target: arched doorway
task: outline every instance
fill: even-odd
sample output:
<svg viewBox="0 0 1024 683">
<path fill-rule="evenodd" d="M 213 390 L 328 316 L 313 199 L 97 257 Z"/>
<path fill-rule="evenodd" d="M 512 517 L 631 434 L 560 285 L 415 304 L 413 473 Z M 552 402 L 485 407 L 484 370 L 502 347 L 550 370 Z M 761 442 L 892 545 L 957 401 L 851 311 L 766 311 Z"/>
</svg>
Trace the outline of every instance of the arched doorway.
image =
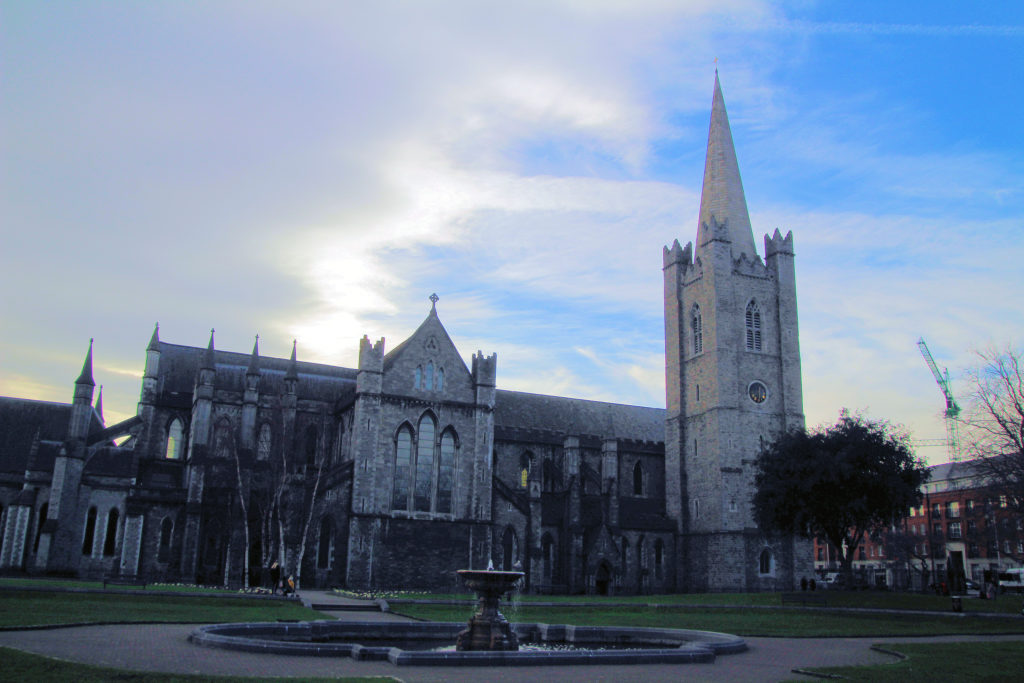
<svg viewBox="0 0 1024 683">
<path fill-rule="evenodd" d="M 502 561 L 501 566 L 503 571 L 512 571 L 518 548 L 517 538 L 513 528 L 510 526 L 505 529 L 502 538 Z"/>
<path fill-rule="evenodd" d="M 602 561 L 598 566 L 595 576 L 595 593 L 599 595 L 609 595 L 611 580 L 611 569 L 606 561 Z"/>
</svg>

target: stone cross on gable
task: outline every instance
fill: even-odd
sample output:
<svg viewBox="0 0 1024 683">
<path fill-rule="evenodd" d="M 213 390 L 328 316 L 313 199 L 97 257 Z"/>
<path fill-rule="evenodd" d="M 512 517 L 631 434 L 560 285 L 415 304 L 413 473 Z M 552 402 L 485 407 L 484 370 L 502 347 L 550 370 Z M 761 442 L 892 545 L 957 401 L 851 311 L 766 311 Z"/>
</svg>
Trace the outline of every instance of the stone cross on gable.
<svg viewBox="0 0 1024 683">
<path fill-rule="evenodd" d="M 439 297 L 436 293 L 432 293 L 429 298 L 429 299 L 432 303 L 432 308 L 436 309 L 436 304 L 439 299 Z"/>
</svg>

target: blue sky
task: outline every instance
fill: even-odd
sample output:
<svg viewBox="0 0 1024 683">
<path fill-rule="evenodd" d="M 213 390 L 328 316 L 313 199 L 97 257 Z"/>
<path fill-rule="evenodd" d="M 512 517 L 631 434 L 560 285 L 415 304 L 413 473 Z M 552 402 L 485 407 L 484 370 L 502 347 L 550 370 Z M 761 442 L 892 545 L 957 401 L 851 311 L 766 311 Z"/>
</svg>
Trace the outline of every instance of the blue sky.
<svg viewBox="0 0 1024 683">
<path fill-rule="evenodd" d="M 478 349 L 499 354 L 499 384 L 505 388 L 655 406 L 664 405 L 661 249 L 694 240 L 716 58 L 757 241 L 778 227 L 795 235 L 807 423 L 833 420 L 842 406 L 905 424 L 921 439 L 942 437 L 941 397 L 914 343 L 923 335 L 960 390 L 974 349 L 1021 340 L 1024 247 L 1024 95 L 1024 9 L 1016 3 L 547 0 L 543 2 L 374 2 L 41 3 L 0 0 L 0 237 L 0 394 L 67 402 L 91 336 L 108 422 L 135 414 L 146 343 L 157 320 L 164 341 L 202 346 L 215 326 L 218 348 L 248 352 L 258 331 L 263 354 L 286 356 L 294 337 L 303 360 L 355 366 L 359 337 L 386 337 L 390 349 L 416 328 L 438 292 L 440 317 L 466 358 Z M 933 447 L 920 453 L 938 463 L 945 453 Z"/>
</svg>

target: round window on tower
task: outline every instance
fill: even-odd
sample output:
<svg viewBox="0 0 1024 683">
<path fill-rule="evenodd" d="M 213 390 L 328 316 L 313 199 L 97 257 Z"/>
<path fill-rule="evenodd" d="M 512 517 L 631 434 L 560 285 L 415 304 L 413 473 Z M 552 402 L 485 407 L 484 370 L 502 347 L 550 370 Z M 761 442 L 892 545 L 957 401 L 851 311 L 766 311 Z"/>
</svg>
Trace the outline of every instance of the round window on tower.
<svg viewBox="0 0 1024 683">
<path fill-rule="evenodd" d="M 753 381 L 748 388 L 748 393 L 749 397 L 754 403 L 759 404 L 763 403 L 767 399 L 768 393 L 766 385 L 759 381 Z"/>
</svg>

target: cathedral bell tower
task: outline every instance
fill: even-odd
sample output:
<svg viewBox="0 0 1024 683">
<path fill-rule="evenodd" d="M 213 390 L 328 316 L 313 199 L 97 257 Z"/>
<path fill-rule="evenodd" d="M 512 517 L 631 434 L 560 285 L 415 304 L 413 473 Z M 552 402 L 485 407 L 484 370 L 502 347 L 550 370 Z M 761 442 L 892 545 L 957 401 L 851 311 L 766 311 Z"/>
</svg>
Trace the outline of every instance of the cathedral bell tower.
<svg viewBox="0 0 1024 683">
<path fill-rule="evenodd" d="M 725 106 L 716 72 L 696 245 L 681 246 L 677 240 L 663 251 L 666 339 L 666 501 L 669 514 L 678 520 L 679 590 L 705 591 L 791 589 L 804 571 L 810 572 L 811 550 L 800 542 L 767 538 L 756 528 L 750 507 L 757 456 L 772 439 L 804 424 L 802 398 L 792 234 L 765 236 L 764 261 L 757 253 Z"/>
</svg>

